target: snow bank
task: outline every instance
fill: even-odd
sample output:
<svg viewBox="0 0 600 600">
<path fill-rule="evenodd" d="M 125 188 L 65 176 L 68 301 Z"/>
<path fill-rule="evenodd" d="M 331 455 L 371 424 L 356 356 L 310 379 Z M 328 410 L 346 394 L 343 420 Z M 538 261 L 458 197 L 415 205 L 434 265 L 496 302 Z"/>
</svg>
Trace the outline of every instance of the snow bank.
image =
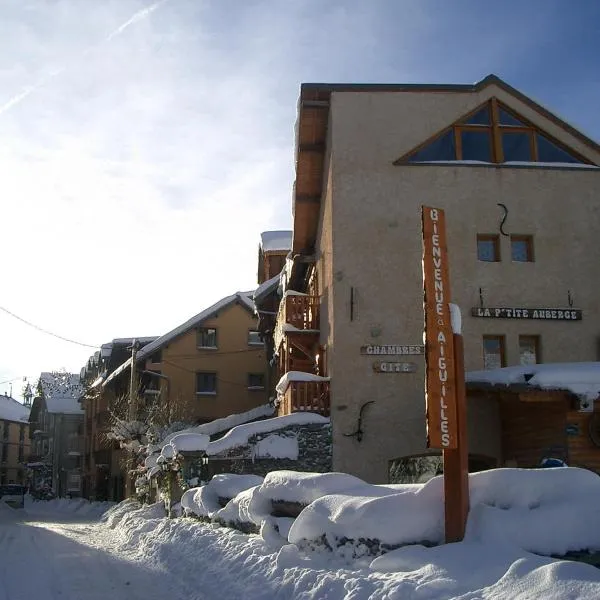
<svg viewBox="0 0 600 600">
<path fill-rule="evenodd" d="M 283 436 L 276 434 L 272 434 L 261 440 L 257 443 L 254 449 L 254 456 L 257 458 L 273 458 L 280 459 L 287 458 L 293 460 L 297 460 L 299 455 L 298 441 L 296 436 Z"/>
<path fill-rule="evenodd" d="M 210 440 L 210 436 L 199 433 L 179 433 L 171 439 L 170 444 L 174 449 L 176 454 L 177 453 L 188 451 L 189 452 L 196 452 L 205 450 Z"/>
<path fill-rule="evenodd" d="M 576 468 L 532 469 L 498 469 L 469 475 L 471 507 L 469 516 L 466 539 L 497 543 L 513 544 L 528 551 L 546 555 L 563 555 L 570 551 L 585 549 L 600 550 L 600 477 L 591 471 Z"/>
<path fill-rule="evenodd" d="M 46 501 L 37 501 L 32 499 L 31 496 L 25 496 L 25 505 L 28 511 L 32 513 L 57 513 L 93 517 L 98 518 L 116 504 L 114 502 L 104 501 L 96 501 L 92 502 L 82 498 L 73 499 L 57 498 Z"/>
<path fill-rule="evenodd" d="M 269 433 L 292 425 L 323 424 L 329 423 L 329 419 L 320 415 L 312 413 L 294 413 L 289 415 L 238 425 L 232 429 L 220 439 L 209 443 L 206 449 L 206 455 L 215 455 L 228 450 L 247 444 L 250 437 L 257 434 Z"/>
<path fill-rule="evenodd" d="M 197 488 L 192 500 L 186 499 L 186 504 L 194 504 L 188 508 L 193 513 L 198 516 L 202 516 L 211 517 L 222 508 L 219 499 L 222 498 L 231 499 L 247 489 L 260 485 L 264 481 L 262 477 L 254 475 L 220 474 L 214 476 L 210 482 L 199 488 Z"/>
</svg>

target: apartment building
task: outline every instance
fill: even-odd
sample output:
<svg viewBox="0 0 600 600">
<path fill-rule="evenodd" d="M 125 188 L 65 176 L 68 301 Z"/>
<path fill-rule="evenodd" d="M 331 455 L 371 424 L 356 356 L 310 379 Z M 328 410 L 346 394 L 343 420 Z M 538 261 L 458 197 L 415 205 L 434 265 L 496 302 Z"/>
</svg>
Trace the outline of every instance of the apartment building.
<svg viewBox="0 0 600 600">
<path fill-rule="evenodd" d="M 0 394 L 0 484 L 25 484 L 27 480 L 27 474 L 26 465 L 30 452 L 29 417 L 30 407 L 25 406 L 10 396 Z"/>
</svg>

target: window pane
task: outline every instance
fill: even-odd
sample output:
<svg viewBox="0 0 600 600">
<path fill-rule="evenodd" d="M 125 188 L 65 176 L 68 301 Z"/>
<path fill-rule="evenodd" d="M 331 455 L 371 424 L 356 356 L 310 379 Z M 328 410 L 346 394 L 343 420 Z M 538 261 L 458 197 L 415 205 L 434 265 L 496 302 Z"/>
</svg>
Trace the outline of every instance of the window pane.
<svg viewBox="0 0 600 600">
<path fill-rule="evenodd" d="M 538 340 L 537 336 L 519 336 L 519 343 L 520 365 L 531 365 L 539 363 L 538 350 Z"/>
<path fill-rule="evenodd" d="M 530 141 L 530 134 L 523 132 L 503 132 L 501 137 L 502 139 L 502 145 L 505 162 L 518 161 L 531 161 L 532 159 Z"/>
<path fill-rule="evenodd" d="M 520 238 L 514 239 L 514 237 L 511 241 L 511 255 L 512 261 L 519 262 L 528 262 L 532 261 L 532 253 L 531 240 L 527 238 Z"/>
<path fill-rule="evenodd" d="M 197 373 L 197 387 L 196 391 L 199 393 L 216 393 L 216 373 L 204 372 L 202 373 Z"/>
<path fill-rule="evenodd" d="M 467 130 L 461 130 L 462 154 L 462 160 L 474 160 L 478 161 L 491 162 L 492 158 L 491 149 L 490 132 L 486 129 L 485 131 Z"/>
<path fill-rule="evenodd" d="M 516 126 L 527 126 L 523 122 L 519 120 L 508 112 L 502 108 L 499 108 L 499 121 L 501 125 Z"/>
<path fill-rule="evenodd" d="M 452 129 L 447 132 L 414 154 L 409 159 L 410 162 L 424 162 L 431 161 L 456 160 L 456 155 L 454 135 L 454 131 Z"/>
<path fill-rule="evenodd" d="M 260 373 L 248 373 L 248 387 L 255 389 L 264 389 L 264 374 Z"/>
<path fill-rule="evenodd" d="M 249 331 L 248 334 L 248 344 L 251 345 L 263 345 L 263 343 L 261 339 L 260 338 L 260 333 L 257 331 Z"/>
<path fill-rule="evenodd" d="M 582 162 L 566 151 L 556 145 L 548 139 L 538 133 L 537 136 L 538 160 L 541 162 L 581 163 Z"/>
<path fill-rule="evenodd" d="M 490 124 L 490 119 L 489 108 L 490 107 L 486 106 L 470 117 L 465 121 L 464 120 L 465 124 L 469 124 L 488 125 Z"/>
<path fill-rule="evenodd" d="M 198 330 L 198 346 L 202 347 L 217 348 L 217 330 L 213 328 L 203 328 Z"/>
<path fill-rule="evenodd" d="M 479 238 L 477 241 L 477 252 L 478 260 L 488 262 L 495 262 L 499 261 L 498 244 L 497 239 L 493 238 Z"/>
<path fill-rule="evenodd" d="M 503 348 L 502 339 L 499 337 L 484 337 L 483 343 L 484 357 L 484 370 L 500 368 L 504 366 Z"/>
</svg>

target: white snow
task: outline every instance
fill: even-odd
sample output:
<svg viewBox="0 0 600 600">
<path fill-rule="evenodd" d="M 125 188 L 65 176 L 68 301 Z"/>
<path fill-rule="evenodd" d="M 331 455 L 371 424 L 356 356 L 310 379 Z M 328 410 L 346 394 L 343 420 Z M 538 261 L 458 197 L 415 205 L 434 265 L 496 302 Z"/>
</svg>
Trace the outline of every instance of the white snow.
<svg viewBox="0 0 600 600">
<path fill-rule="evenodd" d="M 12 421 L 15 422 L 28 423 L 29 417 L 30 409 L 11 397 L 4 395 L 0 395 L 0 420 Z"/>
<path fill-rule="evenodd" d="M 580 362 L 576 363 L 550 363 L 510 367 L 481 371 L 466 372 L 466 382 L 474 382 L 487 383 L 495 385 L 525 384 L 533 388 L 564 390 L 569 391 L 576 395 L 592 400 L 596 399 L 600 394 L 600 362 Z"/>
<path fill-rule="evenodd" d="M 281 459 L 286 458 L 294 460 L 298 460 L 299 450 L 297 436 L 284 436 L 276 434 L 272 434 L 261 440 L 257 443 L 254 449 L 254 456 L 258 458 L 272 458 Z"/>
<path fill-rule="evenodd" d="M 469 533 L 464 542 L 427 548 L 420 544 L 401 547 L 376 558 L 355 552 L 309 550 L 285 541 L 287 531 L 291 539 L 294 527 L 292 519 L 271 517 L 265 497 L 257 493 L 261 486 L 247 488 L 212 516 L 228 523 L 241 515 L 247 524 L 261 512 L 260 535 L 246 535 L 234 530 L 189 519 L 167 519 L 162 503 L 143 507 L 129 500 L 109 509 L 98 524 L 94 522 L 98 507 L 81 500 L 28 503 L 24 512 L 0 506 L 0 533 L 1 573 L 0 600 L 39 599 L 92 600 L 109 597 L 113 600 L 183 600 L 213 598 L 332 600 L 592 600 L 600 598 L 600 570 L 593 566 L 536 555 L 519 546 L 523 539 L 534 539 L 544 527 L 554 547 L 564 546 L 562 536 L 592 535 L 568 532 L 582 504 L 571 505 L 574 498 L 598 506 L 599 476 L 577 469 L 564 468 L 541 471 L 506 469 L 471 475 L 471 500 L 478 506 L 495 507 L 514 519 L 513 532 L 524 527 L 537 530 L 536 536 L 522 533 L 520 541 L 491 539 L 487 530 L 479 530 L 479 540 Z M 409 497 L 411 502 L 433 484 L 405 486 L 371 486 L 358 480 L 355 508 L 382 530 L 409 529 L 408 521 L 423 521 L 430 503 L 404 503 L 406 511 L 386 509 L 378 516 L 370 503 Z M 528 526 L 524 513 L 560 505 L 560 509 Z M 236 492 L 235 479 L 225 475 L 213 483 L 214 491 L 221 485 L 224 497 Z M 363 525 L 346 513 L 346 537 L 355 538 Z M 296 483 L 297 498 L 307 496 L 295 474 L 288 474 Z M 598 532 L 599 519 L 588 521 L 588 530 Z M 340 474 L 331 481 L 343 486 L 344 478 Z M 286 474 L 275 477 L 285 488 Z M 533 499 L 540 502 L 538 509 L 528 506 Z M 236 508 L 227 519 L 227 510 L 235 504 Z M 342 496 L 351 500 L 352 494 L 347 490 Z M 469 521 L 470 529 L 481 524 Z"/>
<path fill-rule="evenodd" d="M 215 455 L 230 449 L 241 446 L 246 445 L 250 437 L 256 434 L 268 433 L 293 425 L 318 424 L 324 424 L 329 423 L 329 419 L 320 415 L 312 413 L 294 413 L 289 415 L 242 424 L 237 426 L 232 429 L 220 439 L 210 442 L 206 448 L 206 455 Z"/>
<path fill-rule="evenodd" d="M 297 371 L 287 371 L 280 379 L 275 388 L 279 395 L 283 395 L 287 389 L 288 386 L 291 381 L 297 381 L 304 382 L 308 381 L 323 382 L 330 381 L 330 377 L 323 377 L 309 373 Z"/>
<path fill-rule="evenodd" d="M 263 252 L 274 251 L 289 251 L 292 246 L 292 240 L 293 232 L 286 230 L 280 230 L 278 231 L 266 231 L 261 233 L 261 245 Z"/>
<path fill-rule="evenodd" d="M 196 452 L 205 450 L 210 441 L 210 436 L 198 433 L 178 433 L 171 439 L 170 444 L 174 449 L 176 453 L 187 451 L 188 452 Z"/>
</svg>

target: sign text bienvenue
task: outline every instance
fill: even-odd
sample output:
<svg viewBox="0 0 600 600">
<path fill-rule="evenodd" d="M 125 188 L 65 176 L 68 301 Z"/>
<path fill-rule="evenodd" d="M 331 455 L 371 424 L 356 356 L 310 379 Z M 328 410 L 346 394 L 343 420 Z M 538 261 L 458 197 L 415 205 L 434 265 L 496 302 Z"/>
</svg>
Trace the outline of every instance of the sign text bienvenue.
<svg viewBox="0 0 600 600">
<path fill-rule="evenodd" d="M 426 397 L 428 446 L 432 448 L 447 449 L 455 449 L 458 445 L 458 435 L 455 384 L 453 333 L 451 325 L 449 305 L 450 297 L 449 274 L 444 210 L 422 206 L 423 241 L 423 268 L 425 321 Z"/>
<path fill-rule="evenodd" d="M 419 355 L 424 354 L 424 345 L 367 345 L 365 346 L 361 346 L 360 351 L 361 355 Z"/>
<path fill-rule="evenodd" d="M 532 319 L 571 321 L 582 320 L 582 311 L 578 309 L 570 309 L 526 308 L 506 308 L 490 307 L 486 308 L 480 307 L 472 308 L 472 316 L 476 317 L 491 318 Z"/>
</svg>

